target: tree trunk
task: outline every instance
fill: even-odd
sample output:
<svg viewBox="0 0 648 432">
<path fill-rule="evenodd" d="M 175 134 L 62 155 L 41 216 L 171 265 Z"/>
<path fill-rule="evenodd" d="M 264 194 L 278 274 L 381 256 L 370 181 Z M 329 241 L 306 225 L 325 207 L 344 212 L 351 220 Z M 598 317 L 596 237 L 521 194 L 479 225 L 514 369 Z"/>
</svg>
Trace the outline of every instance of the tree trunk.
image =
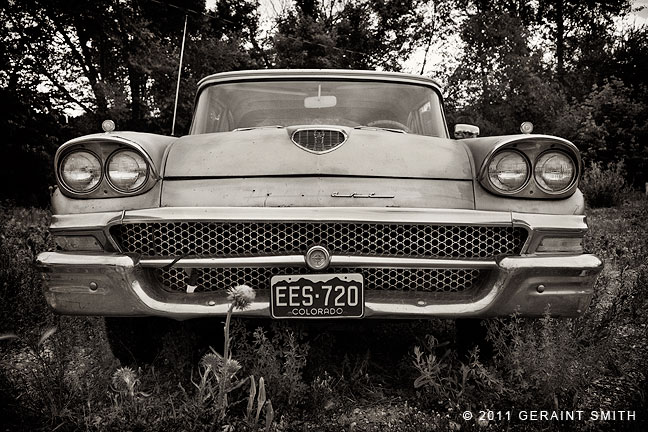
<svg viewBox="0 0 648 432">
<path fill-rule="evenodd" d="M 557 71 L 558 80 L 562 80 L 564 73 L 564 52 L 565 48 L 564 35 L 564 5 L 563 0 L 556 0 L 556 49 Z"/>
</svg>

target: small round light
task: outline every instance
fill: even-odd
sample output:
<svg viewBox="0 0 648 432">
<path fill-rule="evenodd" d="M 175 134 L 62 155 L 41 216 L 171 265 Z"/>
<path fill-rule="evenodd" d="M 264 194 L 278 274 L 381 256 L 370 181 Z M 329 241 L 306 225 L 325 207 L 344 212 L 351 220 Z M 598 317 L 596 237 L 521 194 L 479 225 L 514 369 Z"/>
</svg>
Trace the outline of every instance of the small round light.
<svg viewBox="0 0 648 432">
<path fill-rule="evenodd" d="M 132 192 L 137 190 L 143 186 L 147 181 L 149 169 L 148 165 L 142 156 L 134 151 L 126 150 L 115 152 L 109 159 L 107 165 L 107 173 L 109 181 L 114 188 L 121 192 Z"/>
<path fill-rule="evenodd" d="M 104 132 L 109 133 L 114 131 L 116 126 L 113 120 L 107 119 L 109 120 L 104 120 L 102 123 L 102 128 Z"/>
<path fill-rule="evenodd" d="M 102 175 L 102 169 L 100 160 L 93 154 L 87 151 L 74 151 L 65 156 L 60 165 L 60 178 L 63 184 L 70 190 L 77 193 L 85 193 L 91 191 L 99 185 Z"/>
<path fill-rule="evenodd" d="M 576 174 L 576 167 L 572 159 L 566 154 L 561 152 L 551 151 L 540 155 L 536 161 L 534 172 L 535 179 L 538 185 L 544 190 L 551 193 L 561 192 L 569 188 L 575 180 Z"/>
<path fill-rule="evenodd" d="M 491 184 L 496 188 L 504 192 L 514 192 L 519 190 L 527 183 L 529 175 L 529 166 L 527 160 L 521 153 L 514 151 L 503 151 L 493 156 L 488 167 L 488 174 Z"/>
<path fill-rule="evenodd" d="M 533 132 L 534 126 L 531 122 L 523 122 L 520 127 L 520 129 L 521 133 L 526 134 L 530 134 Z"/>
</svg>

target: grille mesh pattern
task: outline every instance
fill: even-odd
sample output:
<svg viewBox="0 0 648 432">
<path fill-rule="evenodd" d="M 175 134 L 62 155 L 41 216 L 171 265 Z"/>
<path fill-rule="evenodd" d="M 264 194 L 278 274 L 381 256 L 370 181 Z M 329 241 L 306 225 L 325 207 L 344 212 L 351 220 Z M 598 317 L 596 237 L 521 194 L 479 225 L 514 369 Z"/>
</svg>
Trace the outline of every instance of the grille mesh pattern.
<svg viewBox="0 0 648 432">
<path fill-rule="evenodd" d="M 316 129 L 318 130 L 305 129 L 307 130 L 299 130 L 294 133 L 292 137 L 293 142 L 298 145 L 311 151 L 318 152 L 325 152 L 331 150 L 345 142 L 346 137 L 342 132 L 335 130 Z"/>
<path fill-rule="evenodd" d="M 188 255 L 216 257 L 285 254 L 304 254 L 308 248 L 316 244 L 324 245 L 334 254 L 343 254 L 373 256 L 396 256 L 448 258 L 490 258 L 500 255 L 518 255 L 528 235 L 525 229 L 517 227 L 453 226 L 413 224 L 270 222 L 164 222 L 160 223 L 132 223 L 113 226 L 110 232 L 124 251 L 151 257 L 174 257 Z"/>
<path fill-rule="evenodd" d="M 482 280 L 487 271 L 474 269 L 412 269 L 368 268 L 333 268 L 326 273 L 362 273 L 366 290 L 387 290 L 441 292 L 448 293 L 465 291 L 474 287 Z M 193 269 L 199 272 L 196 292 L 223 290 L 239 284 L 246 284 L 256 289 L 270 289 L 270 278 L 275 275 L 292 275 L 307 274 L 308 270 L 300 267 L 284 268 L 219 268 Z M 155 274 L 160 283 L 172 290 L 185 291 L 189 277 L 184 269 L 175 267 L 168 269 L 156 269 Z"/>
</svg>

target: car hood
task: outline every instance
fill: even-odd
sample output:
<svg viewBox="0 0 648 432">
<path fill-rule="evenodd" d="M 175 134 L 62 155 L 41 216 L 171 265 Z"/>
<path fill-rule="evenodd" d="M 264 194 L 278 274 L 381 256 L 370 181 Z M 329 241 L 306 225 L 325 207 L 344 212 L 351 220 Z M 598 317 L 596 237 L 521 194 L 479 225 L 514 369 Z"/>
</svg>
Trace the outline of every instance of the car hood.
<svg viewBox="0 0 648 432">
<path fill-rule="evenodd" d="M 348 141 L 329 153 L 319 154 L 311 153 L 297 146 L 289 137 L 294 128 L 259 129 L 186 136 L 178 139 L 170 148 L 164 170 L 164 178 L 214 178 L 317 175 L 441 179 L 469 180 L 473 178 L 469 151 L 463 143 L 454 140 L 399 133 L 383 130 L 342 128 L 348 135 Z"/>
</svg>

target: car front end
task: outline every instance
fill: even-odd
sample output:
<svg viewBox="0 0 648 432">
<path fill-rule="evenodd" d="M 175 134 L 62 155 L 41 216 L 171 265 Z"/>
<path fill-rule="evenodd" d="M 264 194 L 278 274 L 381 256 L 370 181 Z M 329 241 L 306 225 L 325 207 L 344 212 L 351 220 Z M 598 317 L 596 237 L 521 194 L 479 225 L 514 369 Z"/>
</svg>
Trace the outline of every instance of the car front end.
<svg viewBox="0 0 648 432">
<path fill-rule="evenodd" d="M 243 283 L 257 290 L 256 300 L 239 315 L 282 319 L 379 318 L 482 318 L 520 314 L 524 316 L 577 316 L 587 308 L 602 261 L 583 251 L 582 239 L 587 230 L 583 198 L 577 187 L 581 164 L 576 146 L 557 137 L 528 135 L 450 140 L 442 113 L 440 92 L 430 80 L 398 74 L 338 71 L 264 71 L 215 75 L 201 82 L 192 134 L 178 138 L 128 132 L 112 132 L 79 138 L 63 145 L 55 157 L 59 184 L 52 197 L 53 218 L 51 228 L 58 250 L 39 254 L 38 261 L 46 281 L 46 298 L 54 310 L 67 315 L 158 316 L 180 319 L 225 315 L 229 307 L 227 289 Z M 406 101 L 419 100 L 406 116 L 391 115 L 384 106 L 404 104 L 395 96 L 409 85 Z M 371 104 L 374 122 L 353 117 Z M 363 102 L 352 106 L 347 98 Z"/>
</svg>

